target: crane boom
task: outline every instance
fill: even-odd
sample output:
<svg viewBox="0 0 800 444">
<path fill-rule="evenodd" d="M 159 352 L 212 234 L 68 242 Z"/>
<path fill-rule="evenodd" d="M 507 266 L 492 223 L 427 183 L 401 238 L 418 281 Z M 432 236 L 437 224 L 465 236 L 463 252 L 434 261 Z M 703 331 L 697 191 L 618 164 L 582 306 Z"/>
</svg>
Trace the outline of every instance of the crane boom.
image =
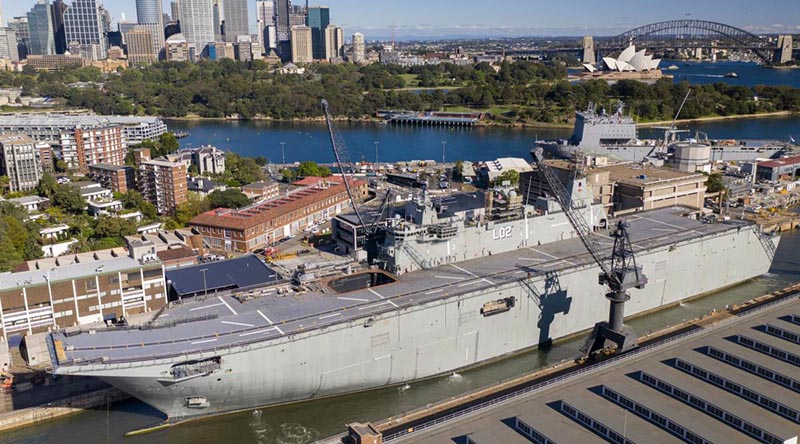
<svg viewBox="0 0 800 444">
<path fill-rule="evenodd" d="M 349 153 L 339 132 L 334 124 L 329 105 L 326 99 L 321 99 L 321 105 L 324 112 L 333 151 L 350 201 L 356 216 L 361 226 L 366 227 L 365 222 L 358 208 L 357 202 L 351 188 L 350 180 L 347 176 L 348 172 L 352 174 L 356 170 L 350 158 Z"/>
<path fill-rule="evenodd" d="M 582 214 L 563 184 L 551 167 L 544 162 L 543 150 L 538 148 L 532 153 L 536 163 L 544 177 L 554 196 L 570 222 L 584 246 L 605 275 L 613 276 L 609 265 L 602 256 L 594 242 L 590 237 L 593 230 Z"/>
</svg>

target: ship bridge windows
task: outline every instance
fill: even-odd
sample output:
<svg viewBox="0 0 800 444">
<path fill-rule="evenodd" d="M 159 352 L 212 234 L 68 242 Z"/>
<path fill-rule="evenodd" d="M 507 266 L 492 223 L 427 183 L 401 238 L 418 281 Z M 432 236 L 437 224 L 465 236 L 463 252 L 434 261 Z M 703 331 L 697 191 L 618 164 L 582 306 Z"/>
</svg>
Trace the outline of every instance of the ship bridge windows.
<svg viewBox="0 0 800 444">
<path fill-rule="evenodd" d="M 326 285 L 338 293 L 344 293 L 371 288 L 393 283 L 395 279 L 386 273 L 378 271 L 371 271 L 369 272 L 359 273 L 330 280 Z"/>
</svg>

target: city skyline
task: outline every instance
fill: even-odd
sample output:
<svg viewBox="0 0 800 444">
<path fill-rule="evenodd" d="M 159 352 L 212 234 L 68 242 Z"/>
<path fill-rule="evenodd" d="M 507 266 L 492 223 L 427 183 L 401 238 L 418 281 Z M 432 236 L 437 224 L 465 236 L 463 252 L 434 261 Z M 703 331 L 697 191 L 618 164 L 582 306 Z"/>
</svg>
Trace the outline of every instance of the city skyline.
<svg viewBox="0 0 800 444">
<path fill-rule="evenodd" d="M 486 8 L 484 2 L 473 0 L 426 2 L 419 0 L 409 0 L 400 4 L 386 0 L 374 0 L 369 8 L 357 0 L 310 1 L 311 6 L 328 6 L 331 10 L 331 22 L 346 29 L 346 33 L 361 32 L 373 39 L 389 38 L 393 32 L 398 40 L 452 37 L 456 38 L 508 36 L 615 35 L 638 26 L 662 20 L 688 17 L 722 22 L 756 33 L 800 32 L 800 11 L 791 0 L 773 0 L 756 5 L 746 0 L 695 2 L 687 0 L 675 0 L 671 2 L 637 2 L 630 0 L 618 1 L 613 4 L 593 2 L 589 0 L 576 0 L 569 9 L 583 11 L 579 17 L 569 13 L 562 5 L 541 1 L 507 0 L 502 8 Z M 102 3 L 111 13 L 116 23 L 124 13 L 127 21 L 136 21 L 135 0 L 106 0 Z M 36 1 L 0 0 L 4 21 L 27 13 Z M 256 33 L 255 0 L 247 0 L 249 31 Z M 169 2 L 165 1 L 162 6 L 165 12 L 170 12 Z"/>
</svg>

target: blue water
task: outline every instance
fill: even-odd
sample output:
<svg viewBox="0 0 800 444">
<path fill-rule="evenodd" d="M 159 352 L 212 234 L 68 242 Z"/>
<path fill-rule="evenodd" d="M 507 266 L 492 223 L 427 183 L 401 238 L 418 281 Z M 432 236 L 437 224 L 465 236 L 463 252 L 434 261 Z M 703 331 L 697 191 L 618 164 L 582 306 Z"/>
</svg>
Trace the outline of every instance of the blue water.
<svg viewBox="0 0 800 444">
<path fill-rule="evenodd" d="M 569 137 L 572 128 L 517 128 L 485 127 L 473 128 L 405 127 L 368 123 L 340 123 L 339 127 L 354 161 L 375 161 L 375 141 L 379 142 L 378 159 L 383 162 L 394 162 L 404 160 L 442 160 L 442 141 L 446 141 L 444 158 L 449 161 L 460 160 L 479 161 L 511 156 L 527 158 L 536 138 Z M 323 123 L 282 122 L 168 121 L 170 129 L 189 131 L 189 136 L 181 140 L 182 147 L 209 144 L 247 156 L 263 156 L 276 163 L 282 162 L 281 142 L 285 142 L 285 158 L 287 162 L 310 160 L 329 163 L 334 161 L 326 127 Z M 766 138 L 787 140 L 790 134 L 800 140 L 800 117 L 766 118 L 719 121 L 679 126 L 683 129 L 705 131 L 710 138 Z M 641 138 L 661 138 L 662 131 L 654 129 L 644 129 L 640 133 Z"/>
<path fill-rule="evenodd" d="M 750 87 L 757 85 L 784 86 L 789 86 L 800 89 L 800 69 L 773 69 L 763 68 L 754 63 L 725 61 L 713 62 L 690 62 L 663 60 L 660 66 L 664 74 L 672 75 L 676 83 L 685 80 L 695 84 L 710 84 L 719 82 Z M 739 78 L 727 78 L 723 76 L 729 72 L 734 72 L 738 74 Z M 667 70 L 670 65 L 678 66 L 678 70 Z"/>
</svg>

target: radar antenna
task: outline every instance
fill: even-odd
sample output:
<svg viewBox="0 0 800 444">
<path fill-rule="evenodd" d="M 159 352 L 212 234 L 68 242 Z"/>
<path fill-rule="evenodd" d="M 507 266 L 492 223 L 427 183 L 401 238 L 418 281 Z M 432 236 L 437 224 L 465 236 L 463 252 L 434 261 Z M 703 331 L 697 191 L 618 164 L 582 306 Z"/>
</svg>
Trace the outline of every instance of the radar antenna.
<svg viewBox="0 0 800 444">
<path fill-rule="evenodd" d="M 537 148 L 532 153 L 534 160 L 549 186 L 552 192 L 584 246 L 600 269 L 599 284 L 609 287 L 606 297 L 610 302 L 609 320 L 596 323 L 591 335 L 581 350 L 583 359 L 602 349 L 615 349 L 620 352 L 625 352 L 638 347 L 638 339 L 634 331 L 624 324 L 624 303 L 631 298 L 627 291 L 631 288 L 643 289 L 648 279 L 642 272 L 642 268 L 636 264 L 634 252 L 627 232 L 628 224 L 624 221 L 619 221 L 611 235 L 615 239 L 611 257 L 605 258 L 591 237 L 592 229 L 559 178 L 550 166 L 544 162 L 543 149 Z"/>
</svg>

